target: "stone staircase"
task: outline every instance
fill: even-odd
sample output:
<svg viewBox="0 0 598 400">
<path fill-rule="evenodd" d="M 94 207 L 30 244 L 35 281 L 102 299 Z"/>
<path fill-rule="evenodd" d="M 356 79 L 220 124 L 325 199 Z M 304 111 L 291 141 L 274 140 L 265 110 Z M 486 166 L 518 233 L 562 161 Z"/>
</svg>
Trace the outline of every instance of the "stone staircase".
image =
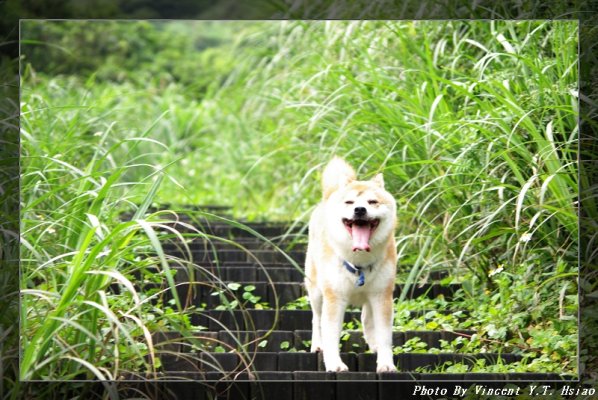
<svg viewBox="0 0 598 400">
<path fill-rule="evenodd" d="M 175 398 L 211 398 L 219 393 L 222 398 L 260 398 L 262 389 L 268 388 L 268 398 L 303 399 L 336 398 L 364 398 L 399 399 L 406 383 L 434 381 L 494 382 L 499 381 L 563 381 L 559 374 L 525 373 L 438 373 L 437 367 L 461 363 L 470 366 L 483 361 L 485 365 L 513 363 L 522 359 L 520 354 L 419 352 L 400 353 L 393 356 L 399 372 L 376 374 L 375 354 L 369 353 L 358 326 L 359 312 L 355 309 L 347 310 L 341 344 L 341 357 L 351 372 L 333 373 L 325 371 L 320 353 L 309 353 L 311 334 L 311 312 L 306 304 L 302 270 L 306 244 L 296 240 L 306 236 L 296 228 L 290 231 L 287 225 L 270 223 L 246 223 L 247 228 L 181 213 L 178 222 L 170 224 L 181 232 L 192 232 L 191 225 L 206 234 L 205 238 L 195 236 L 184 244 L 178 239 L 169 238 L 161 241 L 166 256 L 189 260 L 188 264 L 171 266 L 177 294 L 183 307 L 189 311 L 191 325 L 197 328 L 192 334 L 169 331 L 153 332 L 153 341 L 161 365 L 156 374 L 125 376 L 121 379 L 159 379 Z M 449 331 L 404 331 L 398 326 L 393 335 L 393 346 L 402 346 L 410 340 L 426 343 L 427 349 L 440 348 L 441 340 L 450 342 L 460 336 L 468 338 L 475 330 Z M 441 270 L 430 275 L 428 283 L 409 288 L 396 284 L 394 298 L 406 290 L 408 299 L 444 297 L 448 302 L 461 285 L 456 284 L 442 285 L 439 280 L 447 274 Z M 139 277 L 138 288 L 150 297 L 150 301 L 173 304 L 174 295 L 165 282 L 145 282 Z M 423 311 L 412 311 L 411 315 L 416 318 Z M 467 318 L 467 312 L 459 312 L 460 318 Z M 452 314 L 458 310 L 445 310 Z"/>
</svg>

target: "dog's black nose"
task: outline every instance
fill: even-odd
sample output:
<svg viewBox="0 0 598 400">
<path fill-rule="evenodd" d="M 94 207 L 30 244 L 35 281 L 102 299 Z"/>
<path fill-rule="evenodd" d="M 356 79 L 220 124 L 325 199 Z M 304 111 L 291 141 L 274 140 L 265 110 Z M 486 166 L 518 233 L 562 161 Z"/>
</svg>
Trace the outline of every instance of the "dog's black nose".
<svg viewBox="0 0 598 400">
<path fill-rule="evenodd" d="M 367 212 L 366 208 L 364 207 L 355 207 L 354 212 L 355 216 L 364 216 Z"/>
</svg>

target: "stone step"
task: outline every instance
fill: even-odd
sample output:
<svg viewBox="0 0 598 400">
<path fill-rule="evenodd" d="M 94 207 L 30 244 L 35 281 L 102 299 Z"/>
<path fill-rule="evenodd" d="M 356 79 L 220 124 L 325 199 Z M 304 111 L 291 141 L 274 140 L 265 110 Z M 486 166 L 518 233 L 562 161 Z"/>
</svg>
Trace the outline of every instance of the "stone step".
<svg viewBox="0 0 598 400">
<path fill-rule="evenodd" d="M 258 302 L 265 303 L 271 307 L 281 307 L 307 294 L 303 283 L 297 282 L 254 282 L 230 283 L 239 285 L 238 290 L 232 290 L 230 285 L 225 282 L 219 282 L 212 280 L 202 280 L 198 277 L 195 282 L 185 282 L 177 283 L 177 293 L 182 302 L 188 305 L 205 306 L 209 309 L 215 308 L 219 306 L 226 307 L 232 302 L 244 303 L 251 308 L 252 304 L 243 297 L 248 288 L 252 286 L 251 294 L 259 298 Z M 407 298 L 412 299 L 421 297 L 434 298 L 442 296 L 449 301 L 452 297 L 453 293 L 460 288 L 460 284 L 441 285 L 437 284 L 425 284 L 420 286 L 412 286 L 408 288 Z M 147 295 L 160 292 L 152 298 L 155 303 L 161 298 L 164 304 L 174 298 L 166 282 L 162 284 L 144 283 L 135 285 L 137 290 L 143 292 Z M 393 293 L 394 298 L 399 297 L 405 285 L 397 284 Z M 117 283 L 111 286 L 114 293 L 121 291 Z"/>
<path fill-rule="evenodd" d="M 281 238 L 292 238 L 300 234 L 303 236 L 307 231 L 306 227 L 302 226 L 294 226 L 289 223 L 255 222 L 249 222 L 237 221 L 234 223 L 228 223 L 210 218 L 200 215 L 192 215 L 180 214 L 176 215 L 166 214 L 161 219 L 161 223 L 174 229 L 182 233 L 193 233 L 198 231 L 208 235 L 231 239 L 264 237 L 272 239 Z"/>
<path fill-rule="evenodd" d="M 303 270 L 292 267 L 285 266 L 279 267 L 263 267 L 255 266 L 251 268 L 243 266 L 231 266 L 229 265 L 221 269 L 221 278 L 224 280 L 234 282 L 250 282 L 254 281 L 261 282 L 268 282 L 270 281 L 280 283 L 284 282 L 291 283 L 299 283 L 303 282 L 304 278 Z M 285 264 L 277 264 L 281 266 Z"/>
<path fill-rule="evenodd" d="M 301 243 L 287 239 L 268 242 L 257 238 L 237 238 L 234 240 L 219 240 L 214 238 L 209 239 L 198 237 L 191 239 L 187 239 L 184 244 L 177 238 L 172 238 L 162 242 L 163 249 L 168 252 L 177 251 L 184 251 L 188 248 L 193 251 L 203 251 L 201 250 L 211 251 L 215 249 L 219 251 L 234 250 L 266 250 L 277 251 L 276 248 L 286 251 L 294 250 L 306 252 L 306 243 Z"/>
<path fill-rule="evenodd" d="M 192 294 L 193 300 L 193 304 L 198 305 L 205 303 L 208 309 L 212 309 L 220 306 L 227 307 L 227 303 L 237 301 L 252 306 L 251 303 L 243 298 L 245 288 L 251 287 L 255 288 L 249 292 L 254 296 L 259 297 L 259 303 L 265 303 L 274 308 L 278 305 L 278 308 L 297 299 L 305 295 L 305 289 L 302 283 L 277 282 L 272 284 L 267 282 L 243 282 L 238 290 L 232 291 L 226 289 L 220 294 L 217 292 L 222 291 L 222 287 L 214 287 L 210 288 L 205 286 L 205 281 L 200 286 L 189 284 L 181 284 L 178 288 L 183 297 L 189 295 L 189 288 L 194 286 L 198 289 Z M 167 297 L 171 296 L 169 292 L 165 296 Z"/>
<path fill-rule="evenodd" d="M 173 352 L 188 352 L 191 346 L 201 344 L 203 349 L 213 351 L 218 345 L 226 350 L 241 349 L 248 351 L 270 352 L 287 351 L 292 349 L 296 351 L 310 351 L 312 330 L 297 330 L 291 331 L 273 330 L 261 330 L 241 331 L 219 330 L 200 332 L 192 336 L 193 341 L 183 337 L 178 332 L 164 332 L 154 335 L 153 340 L 154 346 L 158 349 L 166 349 Z M 417 338 L 422 342 L 427 344 L 427 349 L 434 348 L 440 349 L 442 340 L 450 342 L 459 337 L 468 337 L 476 332 L 471 330 L 461 330 L 456 332 L 444 331 L 415 331 L 393 332 L 393 346 L 402 346 L 412 339 Z M 340 346 L 342 352 L 364 352 L 369 349 L 360 330 L 344 330 L 341 335 Z"/>
<path fill-rule="evenodd" d="M 234 262 L 235 263 L 253 263 L 257 262 L 266 263 L 279 263 L 283 262 L 288 263 L 290 258 L 300 265 L 303 265 L 305 260 L 305 251 L 294 250 L 286 252 L 282 252 L 271 250 L 242 250 L 238 249 L 230 250 L 208 249 L 192 249 L 188 252 L 180 248 L 167 248 L 163 249 L 166 255 L 192 261 L 199 264 L 209 264 Z"/>
<path fill-rule="evenodd" d="M 251 282 L 275 282 L 302 283 L 305 279 L 303 265 L 294 266 L 289 263 L 282 262 L 260 263 L 241 261 L 243 262 L 227 262 L 219 264 L 200 264 L 202 265 L 191 264 L 184 266 L 171 266 L 171 270 L 174 271 L 174 278 L 175 282 L 180 283 L 217 280 L 216 277 L 222 281 L 246 283 Z M 145 271 L 155 276 L 162 274 L 162 267 L 158 265 L 154 267 L 147 267 Z M 437 280 L 445 277 L 445 274 L 439 272 L 428 276 L 432 281 L 428 284 L 434 284 Z M 416 284 L 414 290 L 414 294 L 418 295 L 429 287 L 424 284 Z M 142 275 L 140 271 L 133 274 L 135 282 L 142 279 Z"/>
<path fill-rule="evenodd" d="M 316 353 L 304 352 L 276 352 L 232 353 L 194 352 L 195 353 L 161 354 L 162 372 L 171 372 L 183 371 L 203 373 L 208 372 L 226 372 L 281 371 L 285 372 L 306 371 L 316 372 L 325 371 L 321 352 Z M 472 366 L 484 359 L 485 365 L 508 364 L 522 360 L 522 355 L 507 353 L 500 354 L 492 353 L 466 354 L 450 353 L 428 354 L 424 353 L 404 353 L 393 356 L 393 360 L 399 371 L 406 372 L 410 371 L 423 372 L 443 366 L 453 365 L 457 363 Z M 340 357 L 348 367 L 350 371 L 375 373 L 376 367 L 376 353 L 349 353 L 343 352 Z"/>
<path fill-rule="evenodd" d="M 171 266 L 171 270 L 174 274 L 173 278 L 176 283 L 203 282 L 217 281 L 236 282 L 277 282 L 300 283 L 304 280 L 303 266 L 296 267 L 286 263 L 261 263 L 239 262 L 235 263 L 231 262 L 218 265 L 201 265 Z M 147 267 L 145 271 L 153 276 L 164 275 L 161 266 L 156 265 L 155 267 Z M 135 283 L 143 279 L 141 271 L 137 271 L 133 274 Z"/>
<path fill-rule="evenodd" d="M 258 310 L 250 309 L 242 311 L 238 310 L 226 311 L 209 310 L 197 315 L 195 320 L 198 325 L 206 327 L 209 331 L 217 331 L 221 330 L 223 326 L 231 330 L 269 330 L 274 328 L 285 331 L 299 331 L 306 330 L 311 328 L 312 313 L 311 310 L 280 310 L 277 314 L 276 310 Z M 344 323 L 360 321 L 361 311 L 346 311 L 344 314 Z M 412 311 L 410 316 L 414 318 L 420 317 L 428 311 Z M 449 314 L 455 312 L 455 310 L 447 310 L 443 313 Z M 461 312 L 462 317 L 467 318 L 467 313 Z"/>
<path fill-rule="evenodd" d="M 166 400 L 252 399 L 257 400 L 283 399 L 288 400 L 344 400 L 351 399 L 392 400 L 412 398 L 415 388 L 442 391 L 436 395 L 423 395 L 419 398 L 463 398 L 454 395 L 456 386 L 469 389 L 474 384 L 492 388 L 505 388 L 504 382 L 509 381 L 508 387 L 514 390 L 519 388 L 521 394 L 527 393 L 529 383 L 540 385 L 549 382 L 559 382 L 550 386 L 556 390 L 564 385 L 574 385 L 576 377 L 551 373 L 474 373 L 456 374 L 403 372 L 378 374 L 371 372 L 345 372 L 341 373 L 302 371 L 287 372 L 275 371 L 262 371 L 251 373 L 224 374 L 220 372 L 178 372 L 144 374 L 124 374 L 117 378 L 122 381 L 128 381 L 124 390 L 118 390 L 122 398 L 155 398 L 157 388 L 161 390 L 159 398 Z M 102 388 L 101 383 L 97 383 L 99 393 Z M 466 392 L 470 398 L 473 388 Z M 148 381 L 157 381 L 148 385 Z"/>
<path fill-rule="evenodd" d="M 118 376 L 119 381 L 143 381 L 152 380 L 161 381 L 168 387 L 170 392 L 177 395 L 172 399 L 212 399 L 215 393 L 205 390 L 221 384 L 243 393 L 243 397 L 233 398 L 314 399 L 320 399 L 322 395 L 321 388 L 329 387 L 330 391 L 325 398 L 343 400 L 356 396 L 360 398 L 393 400 L 403 398 L 404 393 L 413 393 L 413 383 L 433 389 L 447 387 L 442 381 L 450 385 L 451 381 L 464 386 L 460 382 L 471 382 L 481 385 L 497 381 L 518 382 L 517 386 L 529 383 L 539 383 L 556 382 L 562 384 L 577 380 L 576 376 L 567 374 L 549 373 L 437 373 L 400 372 L 384 373 L 348 371 L 339 373 L 320 371 L 253 371 L 249 373 L 231 373 L 195 371 L 168 371 L 153 373 L 123 373 Z M 137 397 L 144 392 L 138 390 L 132 395 L 124 398 Z M 410 391 L 394 390 L 411 385 Z M 266 388 L 269 397 L 260 397 Z M 311 390 L 315 386 L 321 389 L 315 392 Z M 363 389 L 364 396 L 358 396 Z M 310 392 L 317 395 L 307 396 Z"/>
</svg>

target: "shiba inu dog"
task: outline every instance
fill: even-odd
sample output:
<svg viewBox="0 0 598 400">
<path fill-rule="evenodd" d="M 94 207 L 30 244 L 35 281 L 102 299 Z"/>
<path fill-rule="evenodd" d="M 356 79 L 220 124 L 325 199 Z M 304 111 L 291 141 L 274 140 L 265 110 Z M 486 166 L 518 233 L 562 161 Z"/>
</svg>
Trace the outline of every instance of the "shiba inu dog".
<svg viewBox="0 0 598 400">
<path fill-rule="evenodd" d="M 396 201 L 384 188 L 383 175 L 379 174 L 369 181 L 357 181 L 354 169 L 340 158 L 334 157 L 325 168 L 322 177 L 323 199 L 313 212 L 309 224 L 309 240 L 307 249 L 305 269 L 306 275 L 305 282 L 313 315 L 311 352 L 322 350 L 326 371 L 347 371 L 348 367 L 342 362 L 339 352 L 339 340 L 346 307 L 350 304 L 362 307 L 361 319 L 367 344 L 372 351 L 377 353 L 377 372 L 397 371 L 393 363 L 392 346 L 393 292 L 395 281 L 397 256 L 394 235 L 396 220 Z"/>
</svg>

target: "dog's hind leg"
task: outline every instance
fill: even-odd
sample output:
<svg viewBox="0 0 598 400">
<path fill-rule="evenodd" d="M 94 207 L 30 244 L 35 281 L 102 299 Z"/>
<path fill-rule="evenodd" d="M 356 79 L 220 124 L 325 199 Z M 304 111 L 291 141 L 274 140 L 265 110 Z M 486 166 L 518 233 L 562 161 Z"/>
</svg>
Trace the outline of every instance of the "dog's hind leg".
<svg viewBox="0 0 598 400">
<path fill-rule="evenodd" d="M 377 350 L 376 341 L 373 317 L 373 311 L 369 302 L 364 302 L 361 313 L 361 322 L 362 322 L 364 338 L 370 350 L 375 353 Z"/>
<path fill-rule="evenodd" d="M 321 319 L 323 298 L 321 292 L 317 287 L 313 287 L 308 290 L 309 300 L 312 311 L 312 329 L 311 352 L 314 352 L 322 350 L 321 329 Z"/>
</svg>

